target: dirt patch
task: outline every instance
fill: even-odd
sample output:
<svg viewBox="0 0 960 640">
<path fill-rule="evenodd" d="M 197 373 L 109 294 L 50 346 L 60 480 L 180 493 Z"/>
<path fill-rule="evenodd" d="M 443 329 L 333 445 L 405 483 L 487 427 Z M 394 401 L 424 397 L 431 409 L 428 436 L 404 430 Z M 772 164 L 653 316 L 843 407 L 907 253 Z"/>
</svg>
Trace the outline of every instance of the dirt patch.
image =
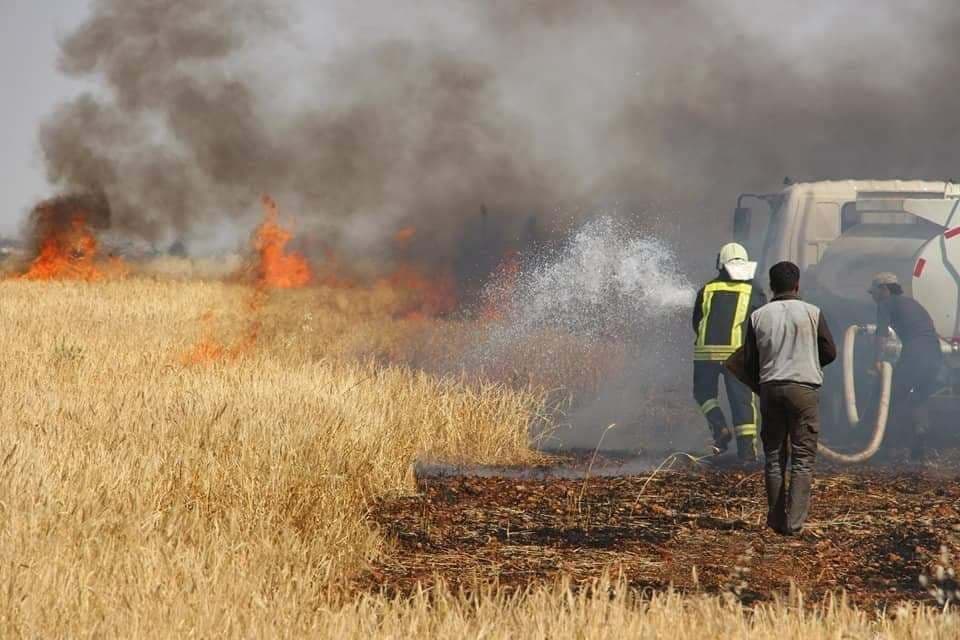
<svg viewBox="0 0 960 640">
<path fill-rule="evenodd" d="M 808 536 L 787 539 L 764 529 L 765 502 L 760 471 L 694 469 L 617 477 L 551 478 L 448 476 L 419 478 L 419 495 L 377 502 L 370 516 L 392 542 L 392 546 L 361 580 L 367 588 L 403 593 L 441 577 L 456 588 L 471 589 L 485 583 L 517 588 L 554 579 L 563 573 L 577 584 L 598 577 L 606 570 L 620 573 L 639 588 L 723 591 L 732 580 L 733 567 L 750 547 L 748 599 L 765 599 L 788 592 L 793 581 L 813 602 L 842 589 L 855 604 L 878 607 L 897 601 L 926 599 L 917 577 L 935 561 L 941 543 L 957 551 L 960 522 L 960 475 L 935 478 L 916 472 L 826 470 L 817 477 Z"/>
</svg>

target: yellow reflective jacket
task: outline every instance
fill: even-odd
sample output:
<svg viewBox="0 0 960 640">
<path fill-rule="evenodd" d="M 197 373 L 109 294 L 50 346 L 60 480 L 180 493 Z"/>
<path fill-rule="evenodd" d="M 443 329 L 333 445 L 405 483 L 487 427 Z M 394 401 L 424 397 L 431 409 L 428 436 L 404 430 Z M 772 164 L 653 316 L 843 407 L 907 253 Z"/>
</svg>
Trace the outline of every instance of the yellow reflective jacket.
<svg viewBox="0 0 960 640">
<path fill-rule="evenodd" d="M 744 324 L 747 317 L 766 302 L 765 296 L 757 289 L 751 281 L 737 281 L 728 279 L 724 271 L 720 276 L 708 283 L 698 292 L 693 312 L 692 322 L 696 337 L 694 348 L 694 361 L 723 361 L 731 355 L 743 344 Z"/>
</svg>

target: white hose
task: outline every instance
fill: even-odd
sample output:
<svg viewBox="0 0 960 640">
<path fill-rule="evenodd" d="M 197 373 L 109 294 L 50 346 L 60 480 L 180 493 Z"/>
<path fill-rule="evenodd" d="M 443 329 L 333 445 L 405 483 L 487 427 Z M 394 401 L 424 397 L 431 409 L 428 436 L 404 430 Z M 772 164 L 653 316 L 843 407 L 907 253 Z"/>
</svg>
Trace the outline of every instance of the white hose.
<svg viewBox="0 0 960 640">
<path fill-rule="evenodd" d="M 852 454 L 844 454 L 834 451 L 821 443 L 817 447 L 828 458 L 841 463 L 858 463 L 866 461 L 876 453 L 883 440 L 888 417 L 893 367 L 889 362 L 883 361 L 881 365 L 880 376 L 880 395 L 873 432 L 869 443 L 862 451 Z M 843 379 L 843 387 L 847 416 L 852 428 L 860 425 L 859 413 L 857 408 L 854 375 L 854 347 L 857 334 L 864 329 L 869 333 L 873 333 L 874 328 L 863 328 L 857 325 L 852 325 L 845 331 L 842 357 Z"/>
<path fill-rule="evenodd" d="M 856 395 L 854 375 L 854 349 L 856 337 L 861 330 L 859 325 L 853 324 L 848 327 L 844 334 L 842 349 L 842 363 L 843 389 L 847 419 L 851 427 L 859 427 L 860 420 L 856 400 Z"/>
</svg>

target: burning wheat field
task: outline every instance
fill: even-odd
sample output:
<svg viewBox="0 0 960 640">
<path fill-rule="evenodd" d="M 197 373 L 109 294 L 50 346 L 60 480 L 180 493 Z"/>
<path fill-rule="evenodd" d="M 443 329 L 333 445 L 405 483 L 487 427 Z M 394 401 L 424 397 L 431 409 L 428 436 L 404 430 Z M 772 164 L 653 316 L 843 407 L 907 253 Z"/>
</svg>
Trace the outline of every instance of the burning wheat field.
<svg viewBox="0 0 960 640">
<path fill-rule="evenodd" d="M 630 364 L 640 349 L 655 358 L 653 345 L 626 339 L 624 318 L 643 313 L 650 332 L 687 303 L 687 286 L 661 242 L 626 235 L 610 220 L 585 228 L 539 266 L 523 272 L 521 255 L 507 252 L 473 302 L 463 301 L 454 277 L 405 263 L 372 277 L 348 271 L 327 253 L 313 260 L 294 250 L 296 222 L 267 196 L 240 263 L 226 276 L 206 262 L 182 258 L 123 258 L 102 248 L 92 202 L 65 197 L 38 205 L 35 252 L 3 280 L 3 431 L 0 435 L 4 568 L 0 611 L 5 627 L 26 635 L 225 635 L 610 637 L 624 632 L 664 637 L 739 635 L 753 637 L 952 636 L 959 621 L 927 588 L 955 588 L 949 553 L 960 553 L 960 468 L 947 451 L 937 467 L 821 468 L 808 538 L 793 541 L 765 532 L 759 472 L 642 446 L 701 429 L 686 392 L 648 382 L 644 392 L 629 382 L 646 371 Z M 603 414 L 595 404 L 620 383 L 634 407 L 618 409 L 635 423 L 591 430 Z M 602 254 L 608 262 L 583 281 L 568 281 Z M 416 231 L 402 228 L 395 237 L 400 255 Z M 654 273 L 662 275 L 656 288 L 634 286 Z"/>
<path fill-rule="evenodd" d="M 960 395 L 960 186 L 949 180 L 960 160 L 954 128 L 958 9 L 945 0 L 908 8 L 893 1 L 813 0 L 804 11 L 776 2 L 522 0 L 514 2 L 237 0 L 66 0 L 1 6 L 5 72 L 18 94 L 0 105 L 4 130 L 0 263 L 0 635 L 13 637 L 646 638 L 960 638 L 960 438 L 955 419 Z M 823 425 L 809 518 L 802 536 L 769 530 L 763 465 L 745 454 L 758 422 L 755 398 L 734 380 L 700 398 L 693 360 L 720 375 L 751 333 L 754 293 L 773 288 L 770 266 L 794 262 L 804 299 L 825 307 L 802 326 L 806 344 L 831 345 L 819 322 L 827 317 L 842 354 L 830 369 L 804 359 L 806 400 L 819 387 Z M 877 283 L 929 308 L 929 359 L 903 356 L 902 325 L 881 327 Z M 932 387 L 926 449 L 911 441 L 901 410 Z M 905 391 L 894 367 L 904 362 L 938 370 Z M 715 420 L 733 402 L 740 412 L 727 430 Z"/>
</svg>

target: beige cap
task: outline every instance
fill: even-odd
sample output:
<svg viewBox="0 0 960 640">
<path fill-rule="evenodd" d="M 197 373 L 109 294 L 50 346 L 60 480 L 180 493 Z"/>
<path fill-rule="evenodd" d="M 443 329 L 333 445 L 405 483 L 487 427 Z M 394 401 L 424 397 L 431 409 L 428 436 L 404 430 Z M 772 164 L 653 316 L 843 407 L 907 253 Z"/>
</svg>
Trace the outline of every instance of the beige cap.
<svg viewBox="0 0 960 640">
<path fill-rule="evenodd" d="M 884 285 L 894 284 L 898 284 L 898 278 L 894 273 L 888 272 L 881 272 L 874 275 L 868 292 L 872 292 Z"/>
</svg>

